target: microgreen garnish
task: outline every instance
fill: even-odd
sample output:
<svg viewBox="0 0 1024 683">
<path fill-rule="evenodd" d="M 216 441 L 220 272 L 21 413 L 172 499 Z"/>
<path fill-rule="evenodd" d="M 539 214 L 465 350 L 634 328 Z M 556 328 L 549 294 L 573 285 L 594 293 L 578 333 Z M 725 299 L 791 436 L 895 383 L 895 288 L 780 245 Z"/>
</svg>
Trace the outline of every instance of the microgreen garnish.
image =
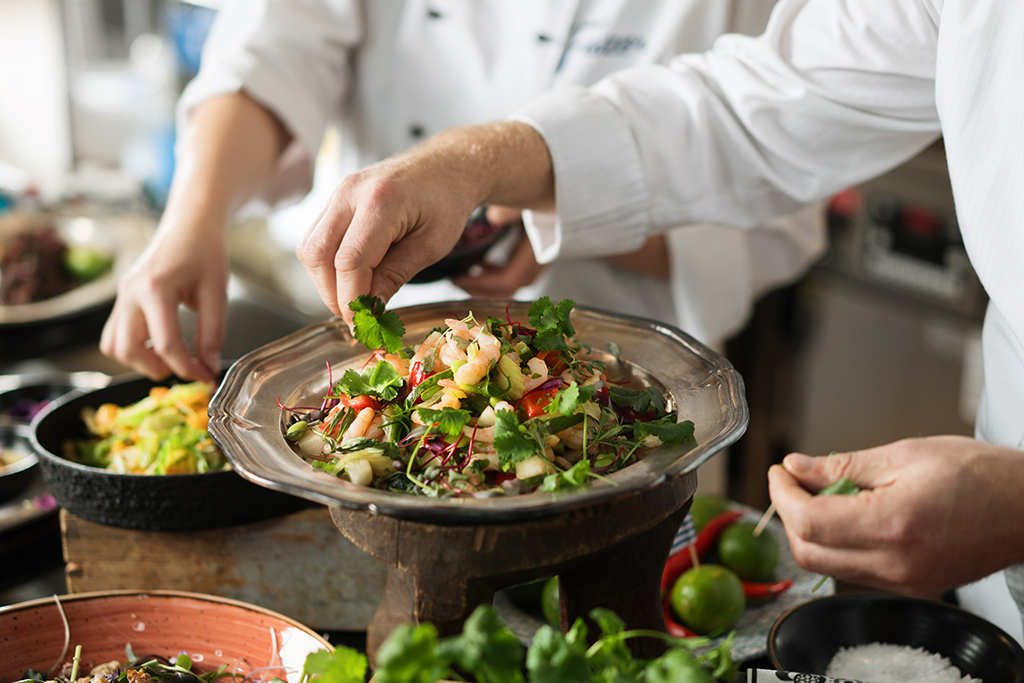
<svg viewBox="0 0 1024 683">
<path fill-rule="evenodd" d="M 377 297 L 361 295 L 357 300 L 348 304 L 350 310 L 354 311 L 353 328 L 356 339 L 372 350 L 383 348 L 389 353 L 396 353 L 402 349 L 402 338 L 405 333 L 405 326 L 394 312 L 386 311 L 384 303 Z"/>
</svg>

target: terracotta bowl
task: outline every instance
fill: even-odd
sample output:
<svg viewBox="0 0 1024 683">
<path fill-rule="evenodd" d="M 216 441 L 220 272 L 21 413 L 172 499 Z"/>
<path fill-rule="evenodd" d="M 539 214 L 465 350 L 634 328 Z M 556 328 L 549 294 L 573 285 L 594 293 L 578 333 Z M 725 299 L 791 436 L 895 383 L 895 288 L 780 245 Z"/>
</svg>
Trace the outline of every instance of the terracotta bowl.
<svg viewBox="0 0 1024 683">
<path fill-rule="evenodd" d="M 84 407 L 113 403 L 124 407 L 146 397 L 155 384 L 170 384 L 174 379 L 159 383 L 137 377 L 121 380 L 95 390 L 67 394 L 48 404 L 36 417 L 31 426 L 32 443 L 48 488 L 59 506 L 86 520 L 115 527 L 154 531 L 185 531 L 225 527 L 255 522 L 291 513 L 310 506 L 308 501 L 251 483 L 232 471 L 197 474 L 160 475 L 122 474 L 69 461 L 62 454 L 65 441 L 87 437 L 87 433 L 81 414 Z"/>
<path fill-rule="evenodd" d="M 332 647 L 312 630 L 281 614 L 239 601 L 191 593 L 167 591 L 134 592 L 118 591 L 77 594 L 31 601 L 0 608 L 0 681 L 18 681 L 28 667 L 44 673 L 59 662 L 71 661 L 76 646 L 81 644 L 83 661 L 93 665 L 114 660 L 124 662 L 126 644 L 130 644 L 134 653 L 141 657 L 152 654 L 168 657 L 184 652 L 193 660 L 193 669 L 204 673 L 227 664 L 227 673 L 245 675 L 260 669 L 251 680 L 268 681 L 275 676 L 295 682 L 308 653 Z M 67 618 L 69 631 L 67 653 L 62 659 L 66 640 L 61 610 Z"/>
</svg>

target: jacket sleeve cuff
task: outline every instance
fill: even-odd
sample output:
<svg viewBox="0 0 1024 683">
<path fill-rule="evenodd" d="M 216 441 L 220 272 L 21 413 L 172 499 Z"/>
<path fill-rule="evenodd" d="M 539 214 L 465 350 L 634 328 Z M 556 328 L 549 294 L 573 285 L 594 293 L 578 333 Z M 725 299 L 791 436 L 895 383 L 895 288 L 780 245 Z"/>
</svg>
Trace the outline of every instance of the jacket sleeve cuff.
<svg viewBox="0 0 1024 683">
<path fill-rule="evenodd" d="M 539 262 L 546 263 L 556 259 L 592 257 L 634 251 L 642 246 L 650 224 L 649 205 L 640 156 L 627 124 L 612 104 L 580 87 L 569 87 L 549 93 L 516 112 L 511 118 L 531 126 L 542 136 L 549 150 L 554 168 L 557 220 L 552 224 L 527 217 L 528 231 Z"/>
</svg>

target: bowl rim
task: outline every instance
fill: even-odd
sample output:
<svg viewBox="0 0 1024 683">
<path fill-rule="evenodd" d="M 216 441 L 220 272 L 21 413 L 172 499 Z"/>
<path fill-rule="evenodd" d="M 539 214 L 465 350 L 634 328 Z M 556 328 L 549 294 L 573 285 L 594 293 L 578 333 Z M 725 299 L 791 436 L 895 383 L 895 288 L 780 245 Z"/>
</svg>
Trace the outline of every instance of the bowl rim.
<svg viewBox="0 0 1024 683">
<path fill-rule="evenodd" d="M 790 608 L 776 619 L 768 633 L 767 654 L 770 663 L 776 670 L 787 671 L 779 661 L 776 646 L 777 632 L 791 615 L 801 610 L 825 602 L 847 602 L 851 603 L 861 600 L 869 599 L 873 601 L 919 605 L 926 605 L 930 608 L 962 617 L 975 624 L 981 624 L 994 632 L 1013 649 L 1018 651 L 1024 663 L 1024 648 L 1017 641 L 998 625 L 982 617 L 959 606 L 936 598 L 918 597 L 892 593 L 874 592 L 869 589 L 840 592 L 806 601 Z"/>
<path fill-rule="evenodd" d="M 667 341 L 669 347 L 700 362 L 717 385 L 719 399 L 726 408 L 721 427 L 705 441 L 686 447 L 666 447 L 662 454 L 675 454 L 672 464 L 645 477 L 636 470 L 630 478 L 621 478 L 616 486 L 597 484 L 583 491 L 569 494 L 541 493 L 511 497 L 495 505 L 496 498 L 469 502 L 461 498 L 437 499 L 389 493 L 340 481 L 326 481 L 304 462 L 309 471 L 300 473 L 294 458 L 275 460 L 269 470 L 256 440 L 278 428 L 267 407 L 238 399 L 253 377 L 260 381 L 272 374 L 261 367 L 270 359 L 279 367 L 285 354 L 303 352 L 316 344 L 338 344 L 332 349 L 344 348 L 353 355 L 335 361 L 349 362 L 372 353 L 353 339 L 347 324 L 339 316 L 317 322 L 244 355 L 233 364 L 209 404 L 209 431 L 240 475 L 259 485 L 330 506 L 337 506 L 400 518 L 444 524 L 507 523 L 547 517 L 651 490 L 668 480 L 684 476 L 724 448 L 735 442 L 747 429 L 749 414 L 741 376 L 727 359 L 674 326 L 654 320 L 612 312 L 578 304 L 572 312 L 597 324 L 637 327 Z M 424 325 L 424 319 L 451 317 L 454 311 L 471 310 L 482 317 L 493 309 L 504 315 L 514 308 L 516 315 L 525 313 L 532 302 L 506 299 L 461 299 L 393 309 L 407 325 Z M 289 447 L 278 432 L 268 456 L 272 461 Z M 650 371 L 649 366 L 634 362 L 642 370 Z M 638 463 L 615 474 L 627 473 Z M 298 387 L 305 378 L 297 378 L 294 384 Z"/>
<path fill-rule="evenodd" d="M 333 651 L 335 647 L 310 627 L 288 616 L 265 607 L 235 599 L 216 595 L 176 590 L 146 589 L 118 589 L 65 594 L 34 599 L 8 605 L 0 606 L 0 617 L 13 613 L 57 603 L 63 605 L 73 602 L 82 602 L 117 597 L 140 597 L 162 599 L 180 598 L 215 603 L 261 614 L 285 622 L 311 636 L 327 649 Z"/>
</svg>

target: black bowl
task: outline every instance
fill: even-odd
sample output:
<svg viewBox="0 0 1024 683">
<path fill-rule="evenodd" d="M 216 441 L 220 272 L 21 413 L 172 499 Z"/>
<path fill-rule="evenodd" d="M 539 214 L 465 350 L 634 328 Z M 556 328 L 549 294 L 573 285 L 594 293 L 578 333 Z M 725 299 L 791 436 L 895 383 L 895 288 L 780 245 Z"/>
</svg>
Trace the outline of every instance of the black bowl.
<svg viewBox="0 0 1024 683">
<path fill-rule="evenodd" d="M 151 387 L 170 384 L 179 380 L 156 382 L 143 378 L 132 378 L 113 383 L 106 387 L 86 392 L 74 392 L 52 402 L 36 417 L 31 426 L 31 441 L 49 490 L 59 506 L 88 521 L 123 528 L 157 531 L 182 531 L 225 527 L 259 521 L 291 513 L 310 506 L 308 501 L 251 483 L 232 471 L 196 474 L 158 475 L 121 474 L 72 462 L 62 456 L 65 441 L 88 437 L 81 415 L 83 407 L 112 403 L 123 406 L 131 404 L 147 396 Z"/>
<path fill-rule="evenodd" d="M 5 502 L 15 497 L 30 484 L 39 471 L 37 458 L 34 454 L 28 434 L 24 430 L 12 425 L 0 425 L 0 446 L 4 450 L 21 451 L 27 456 L 7 466 L 0 466 L 0 503 Z"/>
<path fill-rule="evenodd" d="M 48 403 L 72 391 L 99 388 L 107 385 L 111 379 L 107 374 L 96 372 L 46 372 L 31 374 L 3 376 L 0 380 L 0 424 L 8 424 L 23 425 L 27 428 L 36 414 L 42 410 Z"/>
<path fill-rule="evenodd" d="M 987 620 L 947 603 L 934 600 L 877 594 L 838 594 L 802 604 L 786 612 L 775 622 L 768 636 L 768 656 L 773 666 L 782 671 L 823 674 L 839 648 L 879 642 L 921 648 L 949 659 L 963 674 L 982 679 L 986 683 L 1021 683 L 1024 679 L 1024 649 L 1005 632 Z"/>
<path fill-rule="evenodd" d="M 473 266 L 481 262 L 493 245 L 511 230 L 515 226 L 522 223 L 513 223 L 500 226 L 491 224 L 486 217 L 486 206 L 476 210 L 468 222 L 460 239 L 449 253 L 438 261 L 420 271 L 408 281 L 413 284 L 422 284 L 463 275 Z"/>
</svg>

